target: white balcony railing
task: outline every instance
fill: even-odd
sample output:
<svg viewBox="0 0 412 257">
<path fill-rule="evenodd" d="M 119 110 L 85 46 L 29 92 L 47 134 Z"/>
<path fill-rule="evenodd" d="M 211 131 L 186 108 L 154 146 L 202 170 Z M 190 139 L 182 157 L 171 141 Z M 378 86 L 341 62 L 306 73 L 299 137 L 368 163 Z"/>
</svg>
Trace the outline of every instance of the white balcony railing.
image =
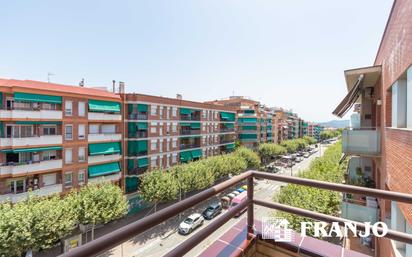
<svg viewBox="0 0 412 257">
<path fill-rule="evenodd" d="M 119 114 L 113 114 L 103 113 L 93 112 L 89 112 L 88 114 L 88 118 L 89 120 L 106 121 L 121 121 L 121 115 Z"/>
<path fill-rule="evenodd" d="M 106 182 L 116 181 L 120 179 L 121 178 L 121 174 L 120 173 L 116 173 L 114 174 L 105 176 L 101 176 L 93 178 L 89 178 L 88 181 L 89 184 L 96 184 Z"/>
<path fill-rule="evenodd" d="M 61 193 L 62 191 L 62 184 L 58 184 L 54 185 L 46 186 L 30 192 L 26 192 L 15 194 L 10 194 L 0 195 L 0 202 L 11 201 L 12 203 L 16 203 L 17 202 L 28 198 L 29 194 L 31 194 L 39 196 L 48 196 L 57 193 Z"/>
<path fill-rule="evenodd" d="M 15 119 L 27 119 L 46 120 L 53 120 L 62 119 L 62 111 L 58 110 L 0 110 L 0 118 Z"/>
<path fill-rule="evenodd" d="M 105 155 L 89 156 L 88 159 L 88 163 L 91 164 L 107 162 L 111 162 L 118 161 L 121 157 L 121 155 L 119 154 L 114 154 L 110 155 Z"/>
<path fill-rule="evenodd" d="M 35 172 L 61 169 L 62 167 L 62 161 L 61 159 L 59 160 L 50 160 L 33 163 L 21 164 L 12 165 L 0 166 L 0 175 L 20 175 Z"/>
<path fill-rule="evenodd" d="M 88 141 L 90 142 L 107 141 L 120 141 L 121 139 L 121 134 L 88 134 Z"/>
<path fill-rule="evenodd" d="M 380 131 L 377 129 L 356 129 L 348 130 L 350 129 L 342 131 L 342 149 L 344 153 L 352 155 L 359 155 L 372 156 L 380 154 Z"/>
<path fill-rule="evenodd" d="M 21 138 L 0 138 L 0 146 L 3 147 L 17 147 L 26 146 L 37 145 L 35 146 L 43 145 L 47 145 L 62 144 L 62 136 L 60 135 L 44 135 L 42 136 L 25 137 Z"/>
</svg>

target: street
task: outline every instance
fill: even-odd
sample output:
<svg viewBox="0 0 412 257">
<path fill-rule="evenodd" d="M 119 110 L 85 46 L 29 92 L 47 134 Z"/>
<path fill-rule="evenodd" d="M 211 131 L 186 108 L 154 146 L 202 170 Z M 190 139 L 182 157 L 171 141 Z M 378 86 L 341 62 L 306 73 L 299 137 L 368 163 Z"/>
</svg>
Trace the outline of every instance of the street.
<svg viewBox="0 0 412 257">
<path fill-rule="evenodd" d="M 181 216 L 181 220 L 177 217 L 170 219 L 166 222 L 157 226 L 111 250 L 101 256 L 135 257 L 142 256 L 149 257 L 162 256 L 174 248 L 179 244 L 199 231 L 213 221 L 205 220 L 204 225 L 196 230 L 190 235 L 184 236 L 177 233 L 178 223 L 189 215 L 195 212 L 201 213 L 211 201 L 219 201 L 220 197 L 224 195 L 222 192 L 220 195 L 206 201 L 184 212 Z M 232 219 L 219 228 L 206 239 L 190 251 L 186 256 L 197 256 L 203 251 L 212 243 L 222 235 L 239 220 L 246 216 L 246 212 L 239 217 Z M 274 181 L 264 180 L 258 180 L 255 188 L 254 197 L 261 200 L 270 201 L 275 193 L 283 183 Z M 282 174 L 288 176 L 292 173 L 295 177 L 301 171 L 309 167 L 312 160 L 323 155 L 328 146 L 322 144 L 321 150 L 293 166 L 293 168 L 282 169 L 278 174 Z M 255 206 L 255 219 L 260 219 L 265 216 L 268 216 L 274 211 L 263 207 Z M 236 188 L 232 188 L 229 192 Z"/>
</svg>

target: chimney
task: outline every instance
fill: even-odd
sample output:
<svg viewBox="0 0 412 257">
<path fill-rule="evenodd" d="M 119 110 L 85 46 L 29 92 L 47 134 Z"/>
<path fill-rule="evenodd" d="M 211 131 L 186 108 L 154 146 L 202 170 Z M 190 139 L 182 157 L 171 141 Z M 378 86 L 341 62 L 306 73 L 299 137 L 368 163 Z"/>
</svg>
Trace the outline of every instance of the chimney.
<svg viewBox="0 0 412 257">
<path fill-rule="evenodd" d="M 176 98 L 179 100 L 182 100 L 182 94 L 176 94 Z"/>
<path fill-rule="evenodd" d="M 123 94 L 125 91 L 125 83 L 120 81 L 119 82 L 119 86 L 118 93 Z"/>
<path fill-rule="evenodd" d="M 112 80 L 112 90 L 114 94 L 115 92 L 115 85 L 116 81 L 114 80 Z"/>
<path fill-rule="evenodd" d="M 79 83 L 80 88 L 81 87 L 84 87 L 84 78 L 82 78 L 82 79 Z"/>
</svg>

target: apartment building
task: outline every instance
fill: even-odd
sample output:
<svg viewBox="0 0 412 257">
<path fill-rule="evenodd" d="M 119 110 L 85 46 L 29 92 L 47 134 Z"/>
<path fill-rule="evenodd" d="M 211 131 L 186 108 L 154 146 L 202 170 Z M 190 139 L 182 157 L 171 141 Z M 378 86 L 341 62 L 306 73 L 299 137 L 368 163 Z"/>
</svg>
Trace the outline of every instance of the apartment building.
<svg viewBox="0 0 412 257">
<path fill-rule="evenodd" d="M 317 123 L 309 122 L 307 124 L 307 135 L 314 138 L 319 141 L 320 139 L 320 135 L 324 128 L 323 126 Z"/>
<path fill-rule="evenodd" d="M 241 144 L 250 148 L 257 148 L 259 143 L 268 142 L 273 142 L 276 137 L 277 130 L 272 128 L 275 121 L 275 113 L 269 108 L 260 104 L 258 101 L 253 100 L 240 96 L 232 96 L 227 99 L 212 101 L 208 103 L 230 107 L 236 110 L 238 119 L 237 120 L 237 137 Z"/>
<path fill-rule="evenodd" d="M 101 89 L 61 85 L 28 80 L 0 79 L 0 202 L 8 200 L 15 202 L 28 197 L 28 191 L 40 196 L 67 192 L 84 184 L 106 181 L 120 182 L 122 169 L 121 160 L 121 100 L 119 96 Z"/>
<path fill-rule="evenodd" d="M 350 156 L 347 177 L 347 183 L 356 183 L 365 186 L 412 194 L 412 178 L 411 174 L 412 160 L 412 42 L 412 15 L 406 15 L 412 13 L 412 2 L 405 0 L 395 0 L 393 5 L 373 66 L 353 69 L 345 71 L 345 77 L 348 89 L 348 93 L 333 113 L 341 118 L 356 103 L 357 105 L 351 123 L 353 127 L 343 132 L 343 152 Z M 352 217 L 358 220 L 368 219 L 367 221 L 379 220 L 387 223 L 390 228 L 401 232 L 412 233 L 412 206 L 388 200 L 375 201 L 377 199 L 354 196 L 345 196 L 342 214 L 346 217 Z M 375 240 L 376 256 L 412 256 L 412 246 L 387 239 L 380 238 Z"/>
<path fill-rule="evenodd" d="M 234 108 L 221 105 L 182 100 L 180 94 L 175 98 L 169 98 L 137 94 L 124 94 L 125 126 L 126 141 L 125 146 L 125 158 L 127 163 L 126 180 L 126 193 L 131 193 L 137 190 L 139 181 L 138 177 L 149 169 L 158 168 L 167 168 L 176 164 L 187 162 L 232 151 L 235 146 L 235 140 L 236 112 Z"/>
</svg>

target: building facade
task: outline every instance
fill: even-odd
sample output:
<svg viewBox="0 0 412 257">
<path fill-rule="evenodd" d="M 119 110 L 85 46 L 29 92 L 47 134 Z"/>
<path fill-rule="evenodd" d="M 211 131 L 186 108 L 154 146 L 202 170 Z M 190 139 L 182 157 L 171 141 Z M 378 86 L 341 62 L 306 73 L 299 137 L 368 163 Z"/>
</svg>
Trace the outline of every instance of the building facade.
<svg viewBox="0 0 412 257">
<path fill-rule="evenodd" d="M 28 191 L 40 196 L 56 193 L 64 193 L 87 183 L 98 183 L 102 181 L 112 181 L 119 184 L 122 178 L 122 162 L 121 139 L 122 131 L 121 100 L 118 95 L 98 89 L 60 85 L 35 81 L 0 79 L 0 88 L 0 201 L 8 200 L 15 202 L 28 197 Z"/>
<path fill-rule="evenodd" d="M 158 168 L 166 169 L 174 165 L 191 161 L 232 151 L 235 146 L 236 111 L 232 108 L 221 105 L 182 100 L 180 96 L 176 98 L 169 98 L 137 94 L 123 94 L 125 115 L 125 142 L 126 182 L 126 193 L 131 193 L 137 190 L 140 176 L 149 169 Z"/>
<path fill-rule="evenodd" d="M 343 132 L 343 151 L 350 156 L 347 177 L 347 183 L 357 183 L 365 186 L 412 194 L 412 178 L 411 174 L 412 156 L 412 30 L 412 2 L 405 0 L 395 0 L 373 66 L 344 71 L 348 89 L 348 94 L 337 107 L 333 113 L 341 117 L 356 103 L 355 115 L 352 123 L 352 128 Z M 346 196 L 344 200 L 345 216 L 360 219 L 368 214 L 372 219 L 386 222 L 389 228 L 406 233 L 412 233 L 412 206 L 387 200 L 376 201 L 376 199 L 367 198 L 363 201 L 356 202 Z M 412 246 L 387 239 L 380 238 L 376 240 L 376 256 L 412 256 Z"/>
</svg>

